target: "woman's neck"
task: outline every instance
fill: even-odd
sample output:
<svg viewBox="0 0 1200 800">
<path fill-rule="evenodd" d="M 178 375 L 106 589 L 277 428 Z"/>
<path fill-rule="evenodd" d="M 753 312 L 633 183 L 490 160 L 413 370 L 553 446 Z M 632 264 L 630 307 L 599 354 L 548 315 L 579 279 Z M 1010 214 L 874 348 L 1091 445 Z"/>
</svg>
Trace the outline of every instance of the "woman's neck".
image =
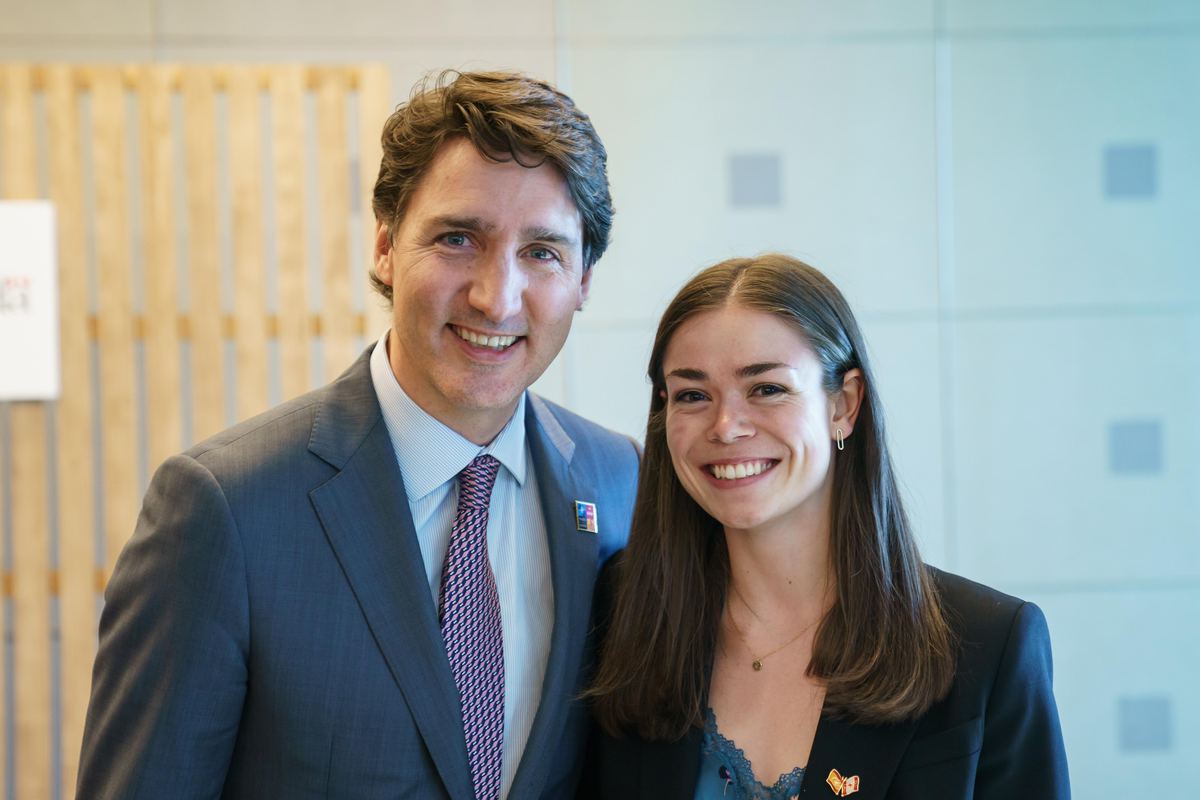
<svg viewBox="0 0 1200 800">
<path fill-rule="evenodd" d="M 798 615 L 803 619 L 816 619 L 827 610 L 833 599 L 833 579 L 829 556 L 828 522 L 821 524 L 782 527 L 749 531 L 726 529 L 725 533 L 730 565 L 730 598 L 738 598 L 759 621 L 771 626 L 773 620 L 788 621 L 794 625 Z"/>
</svg>

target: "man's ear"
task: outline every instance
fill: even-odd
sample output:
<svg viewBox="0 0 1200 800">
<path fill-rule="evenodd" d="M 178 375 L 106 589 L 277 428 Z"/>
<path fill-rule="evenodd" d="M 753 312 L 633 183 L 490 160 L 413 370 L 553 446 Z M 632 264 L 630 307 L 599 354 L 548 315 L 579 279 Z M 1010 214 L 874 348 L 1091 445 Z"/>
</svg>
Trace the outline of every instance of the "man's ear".
<svg viewBox="0 0 1200 800">
<path fill-rule="evenodd" d="M 594 271 L 594 265 L 585 270 L 581 279 L 576 310 L 581 311 L 589 295 L 590 289 L 590 285 Z"/>
<path fill-rule="evenodd" d="M 831 420 L 831 433 L 840 428 L 842 437 L 849 437 L 853 430 L 867 389 L 861 369 L 855 368 L 844 373 L 842 389 L 834 394 L 832 400 L 832 406 L 833 416 Z"/>
<path fill-rule="evenodd" d="M 391 253 L 392 247 L 392 240 L 390 228 L 387 222 L 377 219 L 374 243 L 374 267 L 375 273 L 379 280 L 386 285 L 391 286 L 393 282 Z"/>
</svg>

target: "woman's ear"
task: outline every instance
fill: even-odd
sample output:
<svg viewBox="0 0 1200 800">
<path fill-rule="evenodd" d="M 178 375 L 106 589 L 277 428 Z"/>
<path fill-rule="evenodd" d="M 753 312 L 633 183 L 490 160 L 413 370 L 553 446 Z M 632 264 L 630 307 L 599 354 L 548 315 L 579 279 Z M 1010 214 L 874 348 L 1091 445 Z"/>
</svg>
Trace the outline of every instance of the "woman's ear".
<svg viewBox="0 0 1200 800">
<path fill-rule="evenodd" d="M 842 388 L 832 396 L 832 407 L 831 432 L 836 434 L 837 429 L 841 429 L 841 437 L 849 437 L 853 431 L 866 390 L 865 381 L 861 369 L 855 368 L 846 372 L 843 378 Z"/>
</svg>

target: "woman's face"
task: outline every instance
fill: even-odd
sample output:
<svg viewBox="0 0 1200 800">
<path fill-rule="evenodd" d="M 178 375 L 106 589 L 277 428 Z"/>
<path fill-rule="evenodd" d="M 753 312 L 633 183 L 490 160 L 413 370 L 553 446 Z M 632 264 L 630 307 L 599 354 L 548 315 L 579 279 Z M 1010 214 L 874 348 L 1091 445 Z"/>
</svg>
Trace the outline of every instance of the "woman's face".
<svg viewBox="0 0 1200 800">
<path fill-rule="evenodd" d="M 808 343 L 793 327 L 774 315 L 733 305 L 698 314 L 680 326 L 668 344 L 664 357 L 667 441 L 675 471 L 686 490 L 704 510 L 730 530 L 772 530 L 827 523 L 830 498 L 834 418 L 839 412 L 822 386 L 822 367 Z"/>
</svg>

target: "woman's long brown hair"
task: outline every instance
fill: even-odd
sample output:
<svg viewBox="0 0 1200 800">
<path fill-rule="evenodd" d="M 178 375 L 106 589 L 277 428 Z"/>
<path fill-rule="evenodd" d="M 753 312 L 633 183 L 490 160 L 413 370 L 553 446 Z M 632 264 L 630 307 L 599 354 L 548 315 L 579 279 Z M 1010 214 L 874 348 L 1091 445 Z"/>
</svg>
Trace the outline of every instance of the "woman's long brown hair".
<svg viewBox="0 0 1200 800">
<path fill-rule="evenodd" d="M 830 394 L 840 389 L 847 370 L 861 369 L 865 390 L 853 434 L 834 455 L 830 532 L 831 567 L 836 580 L 836 600 L 817 628 L 808 674 L 825 682 L 825 713 L 864 723 L 887 723 L 917 716 L 946 694 L 954 675 L 954 641 L 933 582 L 919 555 L 900 498 L 887 449 L 884 423 L 861 333 L 844 297 L 821 272 L 788 256 L 769 254 L 755 258 L 729 260 L 704 270 L 684 286 L 665 311 L 656 335 L 647 372 L 652 384 L 644 454 L 629 543 L 619 560 L 615 596 L 601 625 L 606 631 L 596 675 L 586 695 L 601 726 L 613 736 L 632 732 L 646 739 L 675 740 L 702 722 L 711 666 L 728 583 L 729 561 L 722 526 L 695 503 L 676 477 L 666 443 L 663 359 L 667 345 L 680 325 L 695 315 L 731 304 L 772 314 L 790 323 L 812 347 L 823 367 L 823 385 Z"/>
</svg>

